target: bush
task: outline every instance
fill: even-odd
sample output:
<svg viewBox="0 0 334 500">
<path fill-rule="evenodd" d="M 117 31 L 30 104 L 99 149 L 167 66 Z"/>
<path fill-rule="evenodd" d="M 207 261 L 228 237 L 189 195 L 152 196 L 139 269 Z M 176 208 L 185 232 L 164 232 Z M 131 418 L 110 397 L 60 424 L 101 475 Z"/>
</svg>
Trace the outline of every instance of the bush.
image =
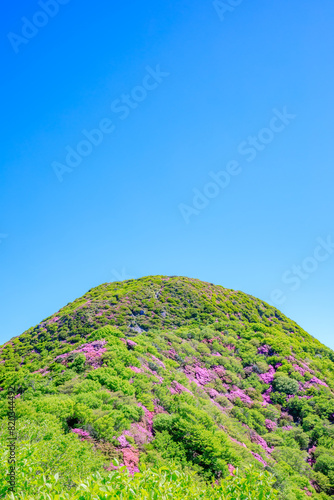
<svg viewBox="0 0 334 500">
<path fill-rule="evenodd" d="M 283 376 L 279 376 L 274 379 L 273 384 L 274 389 L 279 392 L 282 393 L 289 395 L 292 395 L 297 393 L 299 389 L 299 385 L 297 381 L 288 377 Z"/>
<path fill-rule="evenodd" d="M 330 484 L 333 489 L 334 485 L 334 457 L 328 453 L 327 454 L 326 452 L 322 454 L 317 458 L 316 463 L 314 469 L 317 472 L 319 472 L 328 477 Z"/>
<path fill-rule="evenodd" d="M 77 481 L 78 487 L 67 491 L 63 488 L 58 474 L 46 476 L 40 474 L 36 476 L 36 480 L 31 482 L 27 474 L 26 479 L 26 487 L 25 492 L 19 491 L 15 495 L 15 500 L 90 500 L 95 499 L 116 500 L 122 498 L 128 500 L 161 500 L 165 499 L 186 500 L 278 500 L 278 493 L 272 486 L 274 482 L 273 478 L 268 472 L 260 472 L 253 468 L 249 468 L 241 475 L 236 470 L 236 475 L 225 480 L 220 484 L 206 485 L 198 481 L 194 473 L 182 472 L 174 468 L 145 469 L 131 477 L 124 466 L 106 476 L 98 473 L 84 480 Z M 118 462 L 114 461 L 115 467 L 119 467 Z M 14 495 L 8 497 L 14 499 Z"/>
<path fill-rule="evenodd" d="M 43 415 L 42 420 L 20 419 L 17 423 L 16 466 L 16 483 L 18 491 L 24 491 L 19 498 L 24 498 L 29 495 L 33 495 L 37 491 L 36 484 L 43 485 L 43 474 L 46 479 L 58 473 L 58 484 L 61 489 L 66 490 L 74 487 L 76 478 L 86 476 L 103 468 L 104 462 L 102 455 L 96 452 L 91 443 L 80 441 L 76 435 L 72 433 L 65 434 L 56 418 L 51 415 Z M 6 441 L 8 437 L 8 432 L 4 424 L 0 429 L 0 443 L 2 451 L 0 457 L 0 477 L 4 479 L 8 472 L 8 448 L 6 451 Z M 0 480 L 0 497 L 2 499 L 7 488 L 6 482 Z M 43 496 L 47 490 L 44 483 Z"/>
</svg>

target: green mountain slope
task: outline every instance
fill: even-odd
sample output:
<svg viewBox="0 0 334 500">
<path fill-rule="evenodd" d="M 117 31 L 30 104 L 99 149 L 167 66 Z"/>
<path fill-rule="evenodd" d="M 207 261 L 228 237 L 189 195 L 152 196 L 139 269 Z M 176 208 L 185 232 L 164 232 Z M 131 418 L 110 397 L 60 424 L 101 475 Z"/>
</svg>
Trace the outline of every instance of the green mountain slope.
<svg viewBox="0 0 334 500">
<path fill-rule="evenodd" d="M 334 353 L 273 307 L 249 295 L 190 278 L 158 276 L 101 285 L 0 348 L 1 440 L 7 440 L 7 391 L 14 390 L 17 421 L 17 489 L 28 489 L 29 475 L 49 478 L 58 472 L 61 488 L 71 489 L 77 480 L 98 472 L 103 476 L 123 465 L 133 474 L 145 468 L 168 467 L 194 474 L 198 484 L 213 483 L 220 488 L 250 474 L 261 474 L 264 469 L 273 476 L 267 480 L 271 493 L 256 496 L 223 496 L 220 492 L 217 498 L 234 498 L 325 499 L 334 494 Z M 7 452 L 3 452 L 0 474 L 7 475 Z M 0 495 L 5 496 L 9 482 L 4 481 L 0 489 Z M 37 498 L 37 481 L 33 491 L 32 498 Z"/>
</svg>

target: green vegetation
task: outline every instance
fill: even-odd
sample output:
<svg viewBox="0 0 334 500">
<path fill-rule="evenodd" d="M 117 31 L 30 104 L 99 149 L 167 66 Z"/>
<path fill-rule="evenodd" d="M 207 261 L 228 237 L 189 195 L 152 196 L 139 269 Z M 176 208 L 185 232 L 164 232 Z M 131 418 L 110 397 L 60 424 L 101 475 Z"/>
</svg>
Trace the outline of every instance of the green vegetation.
<svg viewBox="0 0 334 500">
<path fill-rule="evenodd" d="M 241 476 L 236 471 L 236 476 L 225 481 L 219 485 L 206 485 L 198 481 L 195 475 L 165 468 L 155 469 L 151 468 L 133 476 L 129 474 L 124 466 L 118 471 L 112 473 L 105 477 L 98 473 L 86 479 L 70 492 L 65 492 L 59 481 L 59 475 L 46 477 L 38 475 L 37 479 L 32 486 L 28 478 L 23 492 L 9 498 L 29 500 L 91 500 L 114 500 L 122 498 L 129 500 L 153 500 L 157 499 L 184 500 L 278 500 L 277 492 L 272 488 L 273 481 L 268 473 L 256 471 L 251 468 Z"/>
<path fill-rule="evenodd" d="M 0 466 L 0 497 L 35 499 L 192 498 L 305 500 L 310 498 L 325 500 L 334 495 L 334 353 L 274 308 L 251 296 L 192 279 L 160 276 L 101 285 L 0 348 L 0 439 L 2 452 Z M 15 387 L 17 424 L 16 457 L 16 494 L 10 497 L 6 476 L 8 469 L 7 394 L 10 387 Z"/>
</svg>

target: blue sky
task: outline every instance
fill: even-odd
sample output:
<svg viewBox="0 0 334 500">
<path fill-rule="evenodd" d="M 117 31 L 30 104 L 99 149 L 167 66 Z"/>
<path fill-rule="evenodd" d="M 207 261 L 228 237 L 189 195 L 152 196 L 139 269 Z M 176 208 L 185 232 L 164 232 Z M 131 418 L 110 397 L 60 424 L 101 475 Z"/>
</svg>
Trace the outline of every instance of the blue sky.
<svg viewBox="0 0 334 500">
<path fill-rule="evenodd" d="M 103 1 L 80 3 L 76 0 L 20 1 L 4 6 L 0 21 L 3 76 L 0 83 L 2 90 L 0 200 L 0 342 L 5 342 L 45 318 L 92 287 L 108 281 L 159 274 L 189 276 L 247 292 L 273 304 L 323 342 L 334 349 L 333 325 L 334 321 L 333 295 L 334 257 L 332 136 L 333 132 L 333 33 L 334 5 L 330 0 L 295 2 L 284 0 L 267 2 L 263 0 L 212 3 L 201 0 L 148 1 L 119 3 Z"/>
</svg>

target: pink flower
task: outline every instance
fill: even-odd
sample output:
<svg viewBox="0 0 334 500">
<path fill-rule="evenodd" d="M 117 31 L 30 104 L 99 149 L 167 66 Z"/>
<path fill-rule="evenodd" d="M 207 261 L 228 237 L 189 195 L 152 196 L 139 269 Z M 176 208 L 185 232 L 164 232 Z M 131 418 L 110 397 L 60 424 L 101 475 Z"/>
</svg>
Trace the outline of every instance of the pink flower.
<svg viewBox="0 0 334 500">
<path fill-rule="evenodd" d="M 141 369 L 137 367 L 131 366 L 129 368 L 136 373 L 141 373 Z"/>
<path fill-rule="evenodd" d="M 273 421 L 269 419 L 266 419 L 265 422 L 266 427 L 269 432 L 272 432 L 273 431 L 277 428 L 277 424 Z"/>
<path fill-rule="evenodd" d="M 258 354 L 268 354 L 271 349 L 271 347 L 267 345 L 263 345 L 258 348 Z"/>
<path fill-rule="evenodd" d="M 225 345 L 225 348 L 229 350 L 229 351 L 233 351 L 235 350 L 235 346 L 231 344 L 227 344 L 229 345 Z"/>
<path fill-rule="evenodd" d="M 120 444 L 121 448 L 125 448 L 130 447 L 130 446 L 124 435 L 121 435 L 121 436 L 117 438 L 117 439 Z"/>
<path fill-rule="evenodd" d="M 270 397 L 269 395 L 272 391 L 272 386 L 270 386 L 262 395 L 265 401 L 268 401 L 266 402 L 271 403 Z"/>
<path fill-rule="evenodd" d="M 201 385 L 204 385 L 210 383 L 214 378 L 215 380 L 215 374 L 213 374 L 208 370 L 205 368 L 196 367 L 195 372 L 195 376 Z"/>
<path fill-rule="evenodd" d="M 265 466 L 267 466 L 267 463 L 265 461 L 260 455 L 249 450 L 251 454 L 252 454 L 254 458 L 260 462 Z M 242 443 L 231 437 L 229 438 L 234 442 L 247 449 L 247 446 L 243 443 Z"/>
<path fill-rule="evenodd" d="M 300 367 L 296 364 L 291 365 L 293 366 L 294 370 L 301 374 L 303 377 L 307 371 L 306 369 Z"/>
<path fill-rule="evenodd" d="M 139 423 L 134 423 L 132 424 L 131 425 L 130 430 L 125 430 L 123 433 L 124 436 L 128 436 L 133 437 L 134 440 L 137 445 L 141 446 L 152 441 L 154 437 L 152 432 Z"/>
<path fill-rule="evenodd" d="M 228 394 L 226 394 L 226 396 L 230 401 L 234 401 L 236 398 L 240 398 L 241 401 L 246 404 L 252 404 L 253 402 L 251 398 L 240 389 L 234 386 L 232 391 Z"/>
<path fill-rule="evenodd" d="M 129 339 L 127 339 L 127 345 L 130 349 L 134 349 L 135 346 L 137 346 L 137 343 Z"/>
<path fill-rule="evenodd" d="M 234 474 L 236 469 L 235 468 L 233 465 L 229 464 L 228 463 L 228 468 L 230 475 L 234 476 L 236 474 Z"/>
<path fill-rule="evenodd" d="M 218 396 L 219 394 L 220 393 L 216 390 L 212 388 L 211 387 L 208 391 L 208 393 L 210 396 L 210 397 L 214 398 Z"/>
<path fill-rule="evenodd" d="M 251 451 L 251 453 L 255 459 L 259 461 L 261 463 L 266 467 L 268 465 L 266 461 L 261 457 L 262 456 L 256 453 Z"/>
<path fill-rule="evenodd" d="M 163 362 L 159 359 L 153 355 L 151 355 L 151 356 L 153 360 L 153 362 L 154 360 L 156 364 L 164 368 L 165 370 L 165 366 Z"/>
<path fill-rule="evenodd" d="M 272 382 L 274 379 L 275 370 L 273 366 L 271 365 L 269 365 L 269 369 L 267 373 L 261 374 L 259 376 L 260 378 L 263 382 L 268 384 Z"/>
<path fill-rule="evenodd" d="M 138 466 L 139 462 L 139 450 L 129 447 L 131 448 L 125 448 L 122 450 L 124 463 L 125 465 L 128 469 L 131 475 L 134 475 L 134 473 L 139 472 Z"/>
<path fill-rule="evenodd" d="M 250 435 L 251 441 L 259 445 L 269 454 L 273 452 L 274 448 L 270 448 L 265 440 L 255 432 L 256 431 L 251 430 Z"/>
<path fill-rule="evenodd" d="M 39 373 L 43 376 L 44 376 L 49 373 L 51 373 L 46 369 L 48 368 L 42 368 L 40 369 L 31 373 L 34 373 L 32 374 Z"/>
<path fill-rule="evenodd" d="M 225 369 L 221 366 L 215 366 L 217 367 L 213 367 L 213 371 L 220 377 L 223 377 L 225 373 Z"/>
<path fill-rule="evenodd" d="M 48 321 L 48 324 L 51 324 L 56 322 L 60 319 L 57 315 L 56 317 L 52 318 Z"/>
<path fill-rule="evenodd" d="M 75 428 L 71 430 L 71 432 L 77 434 L 81 439 L 81 441 L 88 440 L 92 439 L 91 438 L 90 434 L 82 429 L 78 428 Z"/>
<path fill-rule="evenodd" d="M 190 394 L 192 394 L 191 391 L 176 381 L 173 381 L 172 384 L 171 392 L 175 394 L 180 394 L 184 392 L 186 392 Z M 172 392 L 173 389 L 176 392 Z"/>
<path fill-rule="evenodd" d="M 329 386 L 327 384 L 316 377 L 315 376 L 308 382 L 311 384 L 317 384 L 327 387 Z"/>
<path fill-rule="evenodd" d="M 177 353 L 176 353 L 175 349 L 170 349 L 166 354 L 166 356 L 172 359 L 175 359 L 177 357 Z M 173 345 L 169 342 L 168 343 L 169 345 Z"/>
<path fill-rule="evenodd" d="M 137 403 L 138 406 L 142 408 L 143 408 L 148 429 L 151 432 L 153 432 L 153 418 L 155 414 L 154 412 L 150 412 L 142 403 Z"/>
<path fill-rule="evenodd" d="M 94 368 L 98 368 L 101 364 L 101 358 L 103 354 L 108 350 L 103 347 L 107 342 L 104 340 L 98 340 L 91 343 L 87 343 L 82 345 L 77 349 L 65 354 L 60 355 L 55 358 L 55 361 L 61 360 L 61 361 L 66 363 L 68 357 L 74 354 L 78 354 L 83 353 L 86 359 L 86 363 L 90 365 Z"/>
</svg>

